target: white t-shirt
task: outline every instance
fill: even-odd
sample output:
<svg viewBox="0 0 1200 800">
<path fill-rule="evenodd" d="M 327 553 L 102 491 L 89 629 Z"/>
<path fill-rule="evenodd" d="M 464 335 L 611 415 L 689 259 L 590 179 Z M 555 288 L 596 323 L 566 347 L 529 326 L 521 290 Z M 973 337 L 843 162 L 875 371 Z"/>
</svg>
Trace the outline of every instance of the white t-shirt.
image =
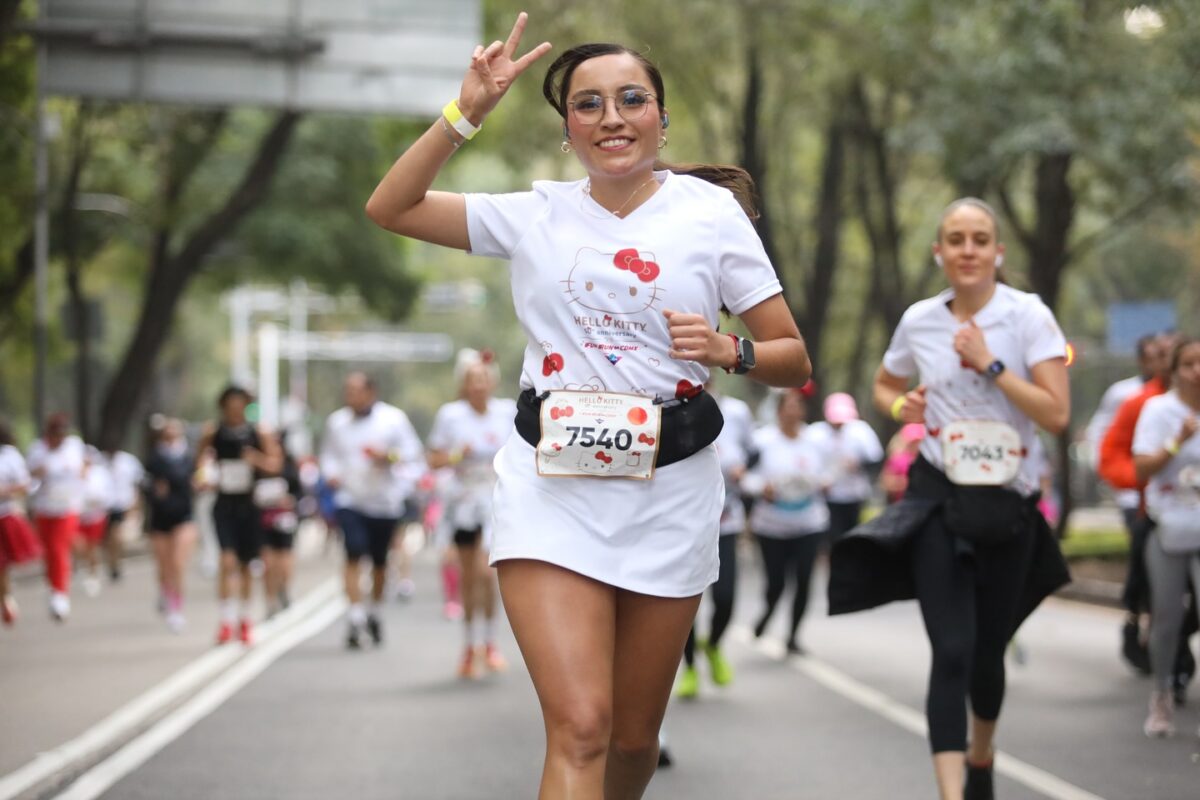
<svg viewBox="0 0 1200 800">
<path fill-rule="evenodd" d="M 745 507 L 733 475 L 745 469 L 751 453 L 755 448 L 753 439 L 754 423 L 752 411 L 744 401 L 734 397 L 722 395 L 716 398 L 724 419 L 724 425 L 715 443 L 725 485 L 725 503 L 721 514 L 720 529 L 721 535 L 741 533 L 745 527 Z"/>
<path fill-rule="evenodd" d="M 848 421 L 837 428 L 825 421 L 819 421 L 808 426 L 809 435 L 829 448 L 833 478 L 826 493 L 828 501 L 836 503 L 856 503 L 864 501 L 870 497 L 872 490 L 871 482 L 865 470 L 865 465 L 882 461 L 885 453 L 879 439 L 869 424 L 862 419 Z"/>
<path fill-rule="evenodd" d="M 1200 435 L 1194 435 L 1180 446 L 1179 453 L 1172 458 L 1163 469 L 1151 478 L 1145 490 L 1145 497 L 1148 514 L 1162 526 L 1178 520 L 1200 522 Z M 1182 401 L 1174 389 L 1145 402 L 1135 428 L 1132 452 L 1135 456 L 1156 454 L 1171 439 L 1179 433 L 1185 420 L 1196 415 L 1195 411 Z"/>
<path fill-rule="evenodd" d="M 401 516 L 405 501 L 415 486 L 415 481 L 424 469 L 423 447 L 406 414 L 396 407 L 377 401 L 366 415 L 359 417 L 348 406 L 337 410 L 328 417 L 324 431 L 320 461 L 322 473 L 326 478 L 341 482 L 334 499 L 338 507 L 357 511 L 368 516 L 387 519 Z M 380 465 L 366 453 L 368 449 L 377 452 L 391 452 L 395 457 L 395 463 Z"/>
<path fill-rule="evenodd" d="M 0 489 L 9 490 L 23 487 L 28 488 L 30 481 L 30 476 L 23 457 L 19 449 L 11 445 L 2 445 L 0 449 Z M 0 499 L 0 517 L 8 516 L 21 510 L 22 499 L 18 498 Z"/>
<path fill-rule="evenodd" d="M 1096 410 L 1088 424 L 1086 431 L 1086 440 L 1090 446 L 1093 463 L 1098 465 L 1100 449 L 1104 438 L 1120 406 L 1128 399 L 1143 390 L 1145 383 L 1141 377 L 1133 377 L 1114 382 L 1104 393 Z M 1115 490 L 1114 495 L 1119 507 L 1127 509 L 1136 508 L 1140 501 L 1139 491 L 1131 490 Z"/>
<path fill-rule="evenodd" d="M 41 468 L 44 472 L 31 496 L 31 508 L 35 514 L 48 517 L 61 517 L 77 514 L 82 511 L 85 461 L 85 446 L 79 437 L 72 435 L 64 438 L 58 447 L 52 450 L 46 444 L 44 439 L 37 439 L 30 446 L 26 459 L 27 466 L 31 473 Z"/>
<path fill-rule="evenodd" d="M 84 524 L 93 524 L 107 518 L 108 513 L 114 494 L 114 486 L 113 477 L 106 460 L 95 449 L 88 447 L 88 466 L 84 479 L 84 493 L 83 504 L 80 514 L 80 522 Z"/>
<path fill-rule="evenodd" d="M 756 431 L 754 438 L 760 457 L 745 484 L 759 493 L 763 485 L 770 484 L 775 498 L 769 501 L 762 497 L 751 510 L 750 528 L 756 535 L 780 538 L 819 533 L 828 529 L 829 515 L 823 492 L 832 476 L 829 469 L 831 454 L 827 446 L 809 435 L 808 426 L 803 426 L 796 438 L 789 438 L 775 425 Z"/>
<path fill-rule="evenodd" d="M 136 506 L 139 488 L 144 476 L 144 470 L 140 461 L 133 454 L 123 451 L 117 451 L 104 457 L 113 481 L 110 511 L 119 512 L 127 511 Z"/>
<path fill-rule="evenodd" d="M 430 449 L 445 451 L 452 454 L 466 450 L 465 457 L 455 465 L 453 476 L 443 487 L 444 495 L 450 506 L 447 510 L 448 521 L 455 529 L 470 530 L 489 525 L 491 516 L 491 499 L 496 477 L 493 462 L 496 454 L 507 440 L 514 426 L 516 403 L 509 399 L 491 398 L 484 413 L 479 413 L 465 400 L 459 400 L 443 405 L 437 412 L 427 443 Z"/>
<path fill-rule="evenodd" d="M 951 313 L 948 304 L 955 294 L 950 288 L 934 297 L 917 302 L 904 313 L 883 359 L 883 366 L 890 374 L 905 378 L 917 377 L 927 388 L 925 422 L 930 434 L 921 443 L 920 452 L 933 466 L 943 470 L 942 444 L 939 436 L 943 425 L 959 420 L 991 420 L 1007 423 L 1017 431 L 1026 450 L 1031 447 L 1036 433 L 1035 423 L 1008 400 L 992 379 L 963 366 L 953 347 L 954 334 L 964 325 Z M 991 352 L 1017 376 L 1028 381 L 1035 364 L 1066 356 L 1066 340 L 1051 311 L 1037 296 L 998 283 L 992 298 L 973 318 L 981 330 Z M 1011 487 L 1027 496 L 1038 488 L 1038 465 L 1026 457 Z"/>
<path fill-rule="evenodd" d="M 663 309 L 700 314 L 715 328 L 722 303 L 736 316 L 781 292 L 781 286 L 751 223 L 731 192 L 694 177 L 656 172 L 662 188 L 624 219 L 617 218 L 591 199 L 581 182 L 536 181 L 531 191 L 501 195 L 467 194 L 466 209 L 471 253 L 509 259 L 514 309 L 528 337 L 520 386 L 541 391 L 556 389 L 597 389 L 670 399 L 681 390 L 706 383 L 710 373 L 705 366 L 668 357 L 670 339 Z"/>
</svg>

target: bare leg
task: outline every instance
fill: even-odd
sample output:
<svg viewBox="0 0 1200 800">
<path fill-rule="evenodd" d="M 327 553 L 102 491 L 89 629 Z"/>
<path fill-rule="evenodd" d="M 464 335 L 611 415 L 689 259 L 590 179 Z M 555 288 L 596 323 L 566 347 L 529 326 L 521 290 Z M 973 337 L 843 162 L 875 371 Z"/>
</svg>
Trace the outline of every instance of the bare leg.
<svg viewBox="0 0 1200 800">
<path fill-rule="evenodd" d="M 172 576 L 171 553 L 173 536 L 156 533 L 149 537 L 153 554 L 155 559 L 157 580 L 160 593 L 164 595 L 171 590 Z"/>
<path fill-rule="evenodd" d="M 359 565 L 357 560 L 348 559 L 345 564 L 343 570 L 344 586 L 348 601 L 351 606 L 362 603 L 362 595 L 359 576 Z"/>
<path fill-rule="evenodd" d="M 181 600 L 183 596 L 185 579 L 187 569 L 197 538 L 197 529 L 194 523 L 189 522 L 177 526 L 170 538 L 172 554 L 169 562 L 169 566 L 174 588 Z"/>
<path fill-rule="evenodd" d="M 604 796 L 605 764 L 612 732 L 612 672 L 616 615 L 616 589 L 546 562 L 510 560 L 500 563 L 498 570 L 501 597 L 539 698 L 545 725 L 547 744 L 539 800 L 601 800 Z"/>
<path fill-rule="evenodd" d="M 971 714 L 971 736 L 966 756 L 973 765 L 983 765 L 988 763 L 992 760 L 994 751 L 994 738 L 997 725 L 997 720 L 988 721 Z"/>
<path fill-rule="evenodd" d="M 386 566 L 373 566 L 372 571 L 372 579 L 371 598 L 374 603 L 378 604 L 383 601 L 386 586 L 387 572 L 387 567 Z"/>
<path fill-rule="evenodd" d="M 236 554 L 232 551 L 222 551 L 220 555 L 218 578 L 218 598 L 223 601 L 231 599 L 233 595 L 233 586 L 234 574 L 238 571 L 239 566 Z"/>
<path fill-rule="evenodd" d="M 613 728 L 606 765 L 605 800 L 636 800 L 642 796 L 656 769 L 659 749 L 658 737 L 682 651 L 700 603 L 701 595 L 685 598 L 661 598 L 618 590 L 614 666 Z"/>
<path fill-rule="evenodd" d="M 933 754 L 933 764 L 938 786 L 940 800 L 962 800 L 965 777 L 964 752 L 944 751 Z"/>
<path fill-rule="evenodd" d="M 475 543 L 465 545 L 461 544 L 457 545 L 461 574 L 461 592 L 464 611 L 464 621 L 468 629 L 468 636 L 480 599 L 480 594 L 478 587 L 480 568 L 479 553 L 480 547 Z"/>
</svg>

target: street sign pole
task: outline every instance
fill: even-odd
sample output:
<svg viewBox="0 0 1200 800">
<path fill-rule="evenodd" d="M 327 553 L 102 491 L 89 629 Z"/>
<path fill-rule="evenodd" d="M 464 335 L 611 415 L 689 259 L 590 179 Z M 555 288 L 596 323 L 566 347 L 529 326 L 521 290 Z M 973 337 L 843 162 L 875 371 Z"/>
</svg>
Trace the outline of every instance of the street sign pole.
<svg viewBox="0 0 1200 800">
<path fill-rule="evenodd" d="M 34 264 L 35 304 L 33 337 L 35 361 L 33 411 L 35 432 L 41 430 L 46 413 L 47 311 L 49 233 L 48 160 L 44 106 L 44 82 L 48 59 L 48 44 L 43 40 L 39 40 L 36 52 L 35 105 L 34 123 L 35 175 Z M 38 19 L 43 19 L 45 11 L 43 2 L 38 4 Z"/>
</svg>

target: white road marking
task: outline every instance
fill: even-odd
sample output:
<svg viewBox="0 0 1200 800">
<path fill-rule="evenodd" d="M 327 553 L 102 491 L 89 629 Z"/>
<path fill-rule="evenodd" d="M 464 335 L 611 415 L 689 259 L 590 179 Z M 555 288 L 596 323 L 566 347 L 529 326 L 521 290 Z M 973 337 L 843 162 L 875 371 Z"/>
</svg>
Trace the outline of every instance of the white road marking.
<svg viewBox="0 0 1200 800">
<path fill-rule="evenodd" d="M 105 760 L 84 774 L 65 791 L 57 796 L 57 800 L 93 800 L 143 764 L 166 746 L 214 711 L 287 652 L 324 629 L 346 611 L 346 600 L 339 596 L 329 600 L 313 614 L 281 632 L 263 644 L 254 647 L 237 663 L 183 705 Z"/>
<path fill-rule="evenodd" d="M 210 651 L 182 668 L 165 680 L 123 706 L 77 737 L 51 750 L 41 753 L 28 763 L 0 779 L 0 800 L 12 800 L 61 772 L 75 767 L 127 738 L 151 719 L 194 692 L 239 659 L 247 651 L 239 645 L 228 645 Z M 330 578 L 317 586 L 283 613 L 257 627 L 260 642 L 266 643 L 279 632 L 306 616 L 339 593 L 340 585 L 336 578 Z"/>
<path fill-rule="evenodd" d="M 782 644 L 762 640 L 756 643 L 749 628 L 735 625 L 731 631 L 736 641 L 747 644 L 776 659 L 786 659 L 789 666 L 830 690 L 918 736 L 927 738 L 927 726 L 924 714 L 860 682 L 833 666 L 809 656 L 795 656 L 788 658 Z M 997 752 L 994 770 L 1053 800 L 1104 800 L 1099 796 L 1072 784 L 1042 769 L 1003 752 Z"/>
</svg>

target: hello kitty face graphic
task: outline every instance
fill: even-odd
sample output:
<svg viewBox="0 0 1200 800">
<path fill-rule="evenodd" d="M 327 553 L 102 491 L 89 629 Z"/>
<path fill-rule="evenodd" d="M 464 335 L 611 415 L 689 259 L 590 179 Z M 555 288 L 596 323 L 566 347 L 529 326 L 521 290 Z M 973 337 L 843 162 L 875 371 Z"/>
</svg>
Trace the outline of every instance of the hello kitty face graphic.
<svg viewBox="0 0 1200 800">
<path fill-rule="evenodd" d="M 654 308 L 662 292 L 657 283 L 661 270 L 652 253 L 629 248 L 613 253 L 603 253 L 591 248 L 583 248 L 578 251 L 575 263 L 567 279 L 563 281 L 570 305 L 610 315 L 633 315 Z"/>
<path fill-rule="evenodd" d="M 612 472 L 614 459 L 601 449 L 594 451 L 587 451 L 579 458 L 578 467 L 581 472 L 596 475 L 606 475 Z"/>
</svg>

